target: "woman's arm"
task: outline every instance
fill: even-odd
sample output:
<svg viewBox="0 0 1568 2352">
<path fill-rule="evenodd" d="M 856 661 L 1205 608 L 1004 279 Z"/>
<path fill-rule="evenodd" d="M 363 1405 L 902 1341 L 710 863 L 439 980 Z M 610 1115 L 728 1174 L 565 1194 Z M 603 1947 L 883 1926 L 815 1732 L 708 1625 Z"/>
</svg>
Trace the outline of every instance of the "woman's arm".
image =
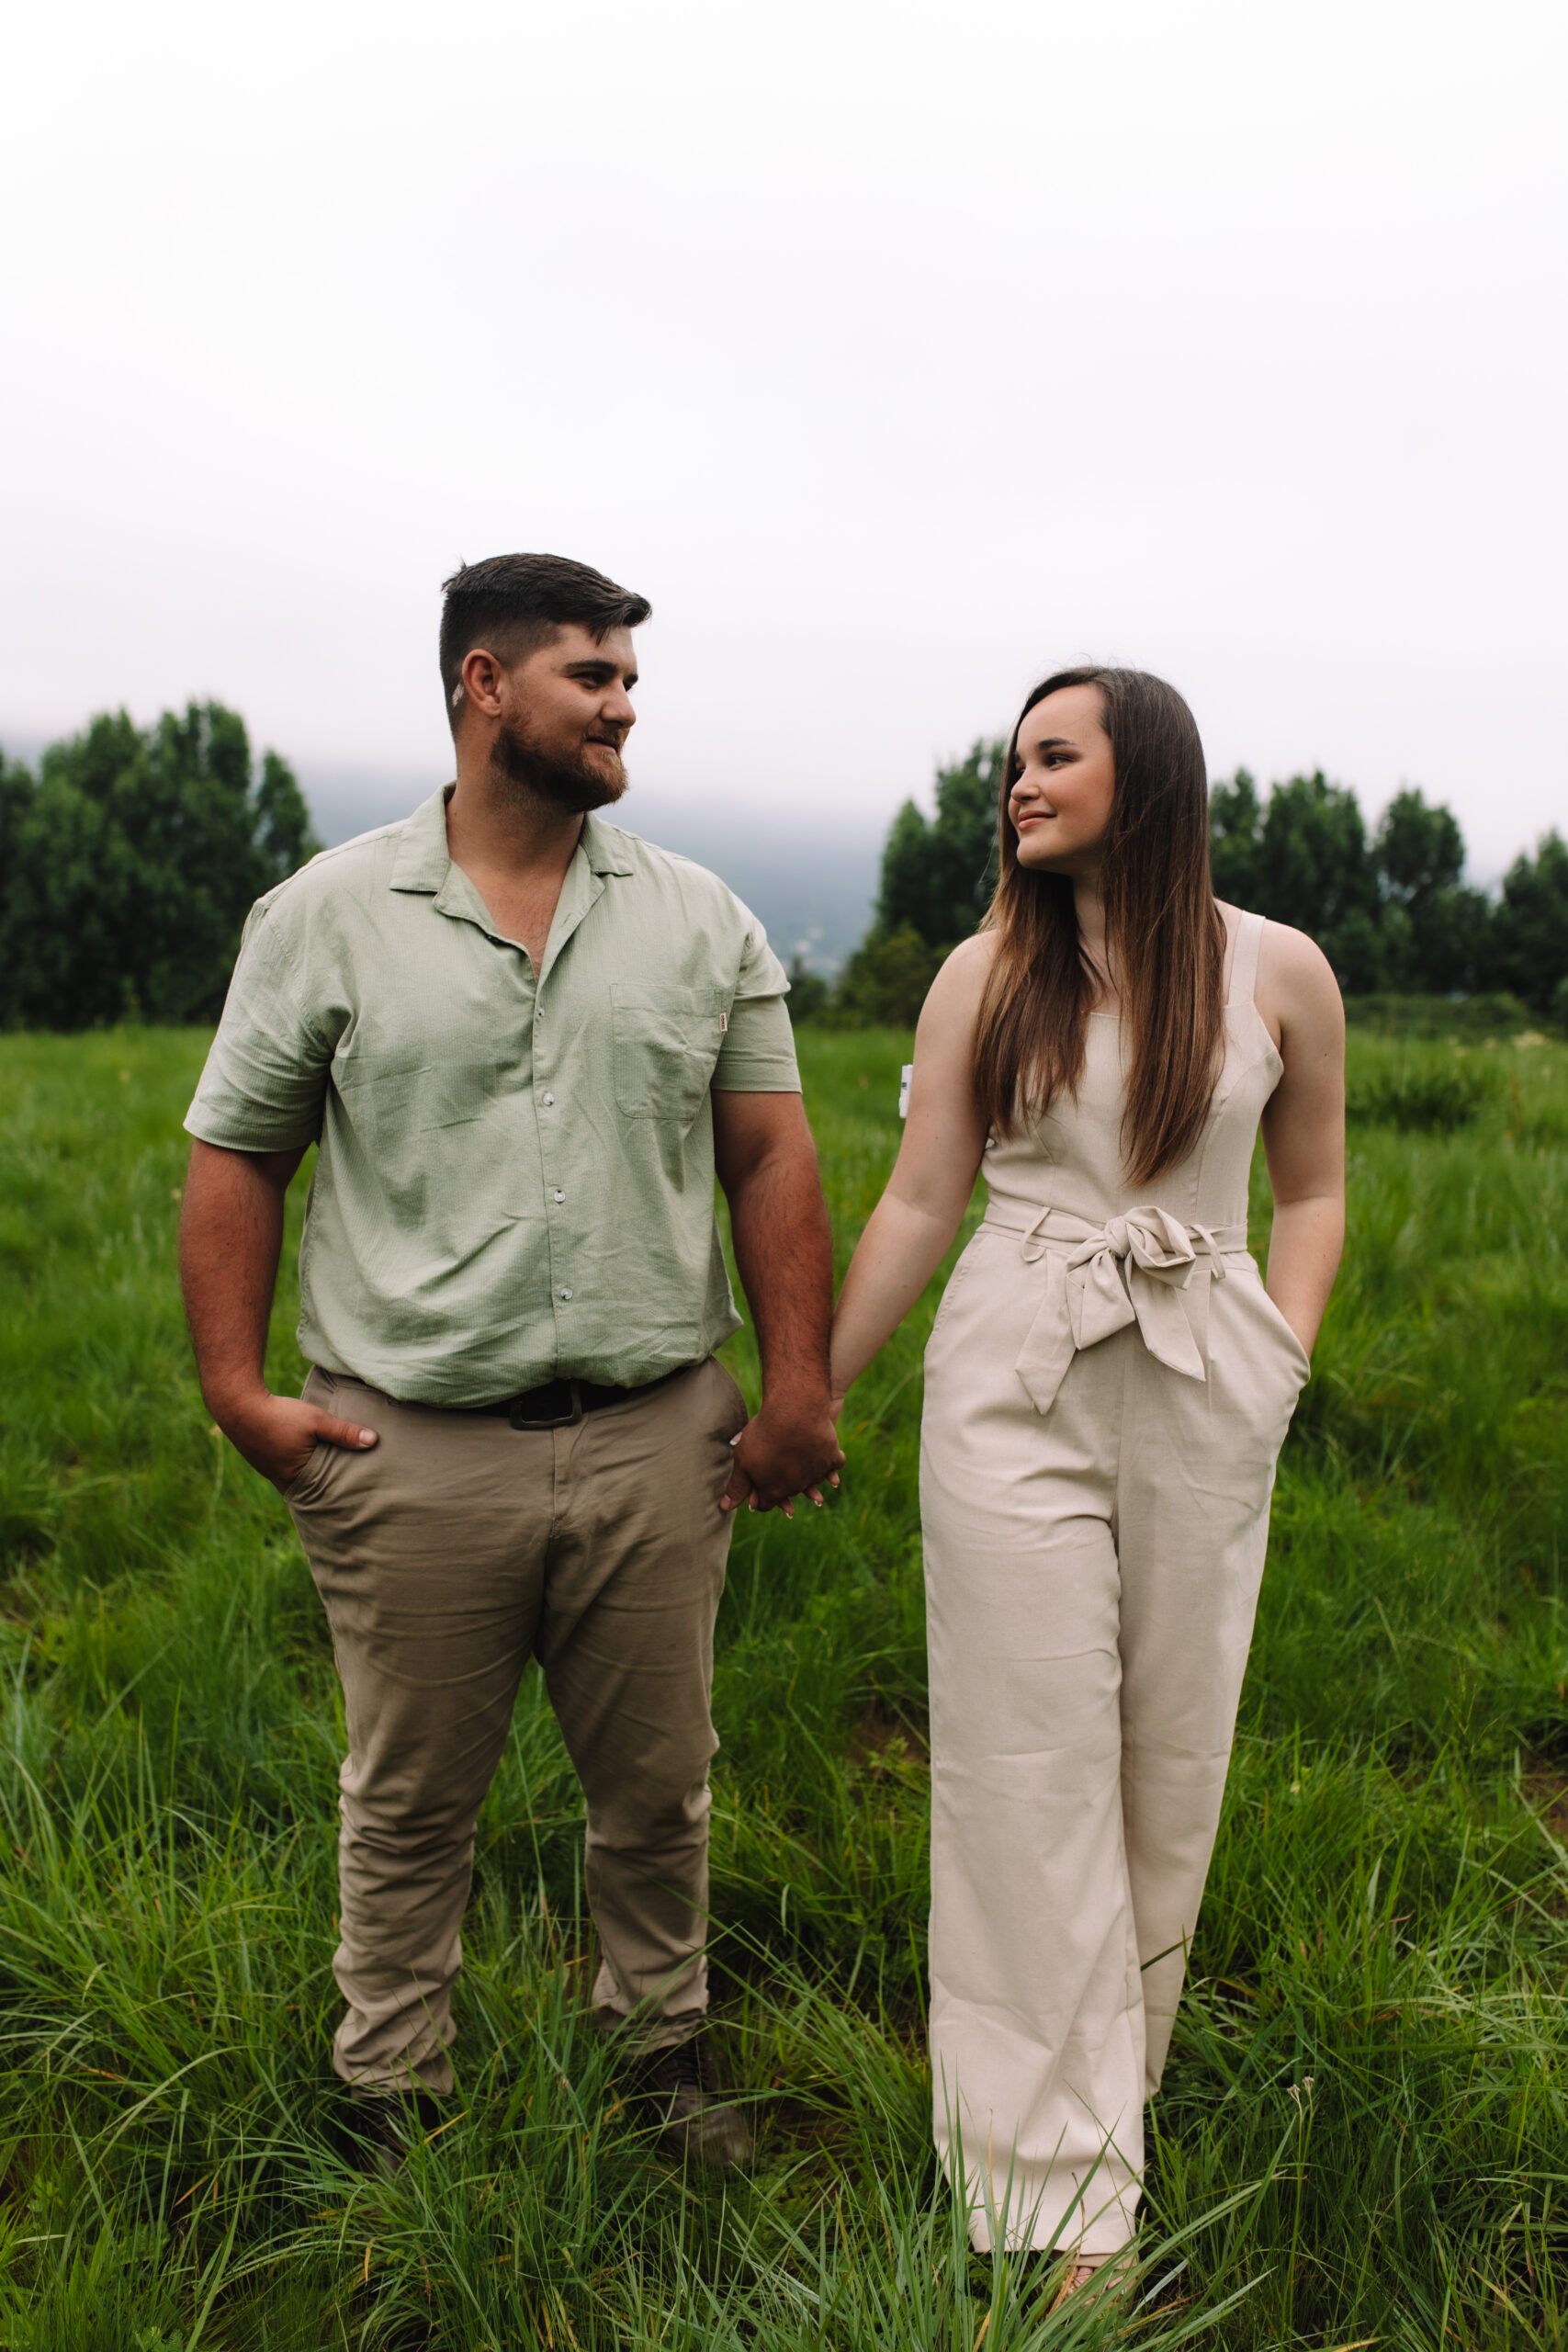
<svg viewBox="0 0 1568 2352">
<path fill-rule="evenodd" d="M 1262 1132 L 1275 1206 L 1267 1272 L 1269 1293 L 1310 1355 L 1337 1271 L 1345 1227 L 1344 1012 L 1338 989 L 1323 953 L 1303 933 L 1269 922 L 1264 932 L 1258 983 L 1258 1008 L 1277 1038 L 1285 1070 L 1263 1114 Z"/>
<path fill-rule="evenodd" d="M 969 1203 L 987 1136 L 974 1093 L 974 1052 L 977 1015 L 994 946 L 989 935 L 983 934 L 964 943 L 946 960 L 928 996 L 918 1026 L 907 1127 L 893 1174 L 861 1238 L 840 1296 L 831 1339 L 831 1387 L 837 1400 L 861 1374 L 919 1298 L 952 1242 Z"/>
</svg>

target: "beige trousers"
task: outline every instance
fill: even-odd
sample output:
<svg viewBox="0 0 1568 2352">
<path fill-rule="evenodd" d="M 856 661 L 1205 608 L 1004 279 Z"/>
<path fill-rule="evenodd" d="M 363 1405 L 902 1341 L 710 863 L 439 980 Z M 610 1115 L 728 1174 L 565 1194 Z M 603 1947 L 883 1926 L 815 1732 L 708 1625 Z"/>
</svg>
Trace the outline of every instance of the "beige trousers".
<svg viewBox="0 0 1568 2352">
<path fill-rule="evenodd" d="M 937 2144 L 951 2179 L 963 2170 L 974 2243 L 988 2249 L 1005 2206 L 1009 2244 L 1112 2252 L 1132 2234 L 1144 2157 L 1142 2108 L 1160 2078 L 1213 1843 L 1264 1560 L 1274 1466 L 1308 1363 L 1244 1251 L 1224 1250 L 1223 1266 L 1170 1267 L 1182 1290 L 1105 1253 L 1086 1270 L 1069 1267 L 1070 1243 L 1035 1240 L 1032 1261 L 1014 1232 L 983 1225 L 955 1271 L 928 1346 L 921 1481 L 930 1633 L 932 1787 L 931 2047 Z"/>
<path fill-rule="evenodd" d="M 451 1991 L 461 1963 L 460 1924 L 469 1891 L 476 1816 L 501 1758 L 523 1669 L 535 1656 L 587 1801 L 586 1884 L 602 1952 L 594 2002 L 622 2017 L 638 2013 L 637 2035 L 652 2047 L 687 2037 L 705 2010 L 712 1645 L 732 1522 L 718 1509 L 747 1408 L 730 1376 L 710 1359 L 649 1393 L 553 1431 L 514 1431 L 506 1419 L 401 1404 L 349 1378 L 312 1371 L 305 1396 L 378 1431 L 378 1445 L 363 1454 L 321 1446 L 286 1493 L 329 1619 L 345 1703 L 349 1752 L 341 1770 L 341 1940 L 333 1969 L 347 2008 L 333 2049 L 337 2073 L 366 2088 L 450 2090 Z"/>
</svg>

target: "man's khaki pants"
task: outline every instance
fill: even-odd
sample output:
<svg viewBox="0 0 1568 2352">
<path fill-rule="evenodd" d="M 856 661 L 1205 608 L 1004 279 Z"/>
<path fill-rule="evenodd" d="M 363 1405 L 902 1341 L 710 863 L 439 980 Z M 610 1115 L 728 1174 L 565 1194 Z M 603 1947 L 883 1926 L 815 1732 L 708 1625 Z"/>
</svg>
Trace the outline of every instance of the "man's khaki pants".
<svg viewBox="0 0 1568 2352">
<path fill-rule="evenodd" d="M 348 2007 L 333 2051 L 338 2075 L 366 2089 L 450 2091 L 450 1994 L 461 1963 L 460 1924 L 469 1891 L 476 1816 L 501 1758 L 524 1667 L 535 1656 L 587 1801 L 587 1892 L 602 1951 L 595 2005 L 637 2020 L 643 2047 L 674 2043 L 694 2031 L 706 2003 L 708 1764 L 716 1744 L 710 1715 L 712 1639 L 732 1522 L 718 1508 L 747 1410 L 735 1383 L 711 1358 L 634 1399 L 555 1430 L 514 1430 L 507 1419 L 402 1404 L 347 1377 L 312 1371 L 305 1398 L 378 1430 L 378 1444 L 361 1453 L 320 1445 L 286 1494 L 328 1615 L 345 1703 L 349 1752 L 341 1772 L 341 1939 L 333 1970 Z"/>
</svg>

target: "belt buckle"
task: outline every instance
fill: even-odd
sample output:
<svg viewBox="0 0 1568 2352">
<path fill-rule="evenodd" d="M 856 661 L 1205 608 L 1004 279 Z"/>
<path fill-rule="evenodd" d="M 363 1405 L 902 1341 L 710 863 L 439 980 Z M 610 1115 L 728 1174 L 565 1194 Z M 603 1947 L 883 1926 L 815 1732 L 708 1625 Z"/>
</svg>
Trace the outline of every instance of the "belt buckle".
<svg viewBox="0 0 1568 2352">
<path fill-rule="evenodd" d="M 580 1383 L 574 1379 L 567 1382 L 573 1408 L 567 1414 L 536 1419 L 520 1419 L 515 1405 L 509 1416 L 510 1426 L 517 1431 L 541 1431 L 579 1425 L 585 1417 Z"/>
</svg>

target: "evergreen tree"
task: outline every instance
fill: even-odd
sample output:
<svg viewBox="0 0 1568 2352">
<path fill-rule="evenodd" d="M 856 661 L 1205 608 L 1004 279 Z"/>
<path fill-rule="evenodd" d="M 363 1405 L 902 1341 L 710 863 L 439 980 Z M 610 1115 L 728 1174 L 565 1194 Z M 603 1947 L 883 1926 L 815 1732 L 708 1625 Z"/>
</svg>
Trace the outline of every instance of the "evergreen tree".
<svg viewBox="0 0 1568 2352">
<path fill-rule="evenodd" d="M 211 702 L 164 716 L 150 731 L 139 731 L 125 713 L 100 716 L 82 735 L 46 751 L 36 784 L 25 770 L 6 769 L 0 784 L 0 847 L 6 853 L 0 893 L 0 1023 L 74 1030 L 133 1015 L 167 1023 L 215 1019 L 220 1009 L 243 920 L 251 904 L 314 853 L 306 806 L 288 764 L 269 752 L 254 782 L 247 731 L 239 715 Z"/>
<path fill-rule="evenodd" d="M 877 929 L 889 937 L 908 926 L 932 948 L 948 949 L 974 933 L 986 910 L 997 879 L 998 794 L 1006 742 L 979 741 L 961 764 L 937 772 L 935 817 L 930 823 L 911 799 L 896 816 L 885 850 L 877 912 Z"/>
<path fill-rule="evenodd" d="M 807 966 L 802 956 L 796 954 L 788 968 L 790 989 L 784 1001 L 792 1023 L 797 1024 L 818 1019 L 827 1008 L 831 993 L 828 980 Z"/>
<path fill-rule="evenodd" d="M 1216 782 L 1210 793 L 1211 861 L 1215 892 L 1221 899 L 1304 931 L 1318 941 L 1348 990 L 1375 991 L 1388 977 L 1388 942 L 1377 869 L 1356 795 L 1315 772 L 1273 786 L 1265 804 L 1249 772 L 1241 768 L 1230 783 Z"/>
<path fill-rule="evenodd" d="M 1272 788 L 1258 839 L 1256 909 L 1270 919 L 1301 929 L 1316 939 L 1349 992 L 1367 992 L 1382 987 L 1384 978 L 1380 925 L 1381 903 L 1377 877 L 1359 803 L 1351 790 L 1330 784 L 1320 770 Z"/>
<path fill-rule="evenodd" d="M 1396 796 L 1382 816 L 1374 843 L 1374 856 L 1382 895 L 1382 925 L 1388 985 L 1422 993 L 1468 992 L 1482 984 L 1492 908 L 1484 893 L 1461 884 L 1466 853 L 1459 823 L 1446 806 L 1429 807 L 1420 791 L 1408 788 Z"/>
<path fill-rule="evenodd" d="M 909 923 L 890 933 L 875 928 L 847 962 L 831 1007 L 831 1017 L 838 1025 L 852 1027 L 876 1025 L 913 1028 L 945 952 L 930 944 Z"/>
<path fill-rule="evenodd" d="M 1568 974 L 1568 846 L 1554 829 L 1539 841 L 1533 858 L 1523 854 L 1507 871 L 1493 921 L 1490 960 L 1492 985 L 1508 989 L 1538 1012 L 1559 1011 L 1561 984 Z"/>
<path fill-rule="evenodd" d="M 1249 910 L 1258 909 L 1259 849 L 1264 814 L 1253 775 L 1241 767 L 1231 783 L 1217 782 L 1210 791 L 1211 867 L 1215 896 L 1227 902 Z"/>
<path fill-rule="evenodd" d="M 6 1025 L 6 1012 L 24 944 L 18 921 L 15 885 L 23 834 L 37 789 L 35 777 L 24 764 L 8 760 L 0 749 L 0 1026 Z"/>
</svg>

